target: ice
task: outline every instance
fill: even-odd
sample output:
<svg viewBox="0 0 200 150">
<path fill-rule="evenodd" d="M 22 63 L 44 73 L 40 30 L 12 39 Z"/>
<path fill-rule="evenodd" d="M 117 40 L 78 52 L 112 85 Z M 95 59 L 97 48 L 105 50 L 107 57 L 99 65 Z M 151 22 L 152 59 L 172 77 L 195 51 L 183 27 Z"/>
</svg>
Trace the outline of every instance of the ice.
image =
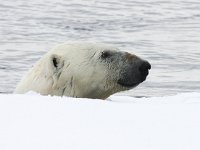
<svg viewBox="0 0 200 150">
<path fill-rule="evenodd" d="M 43 96 L 32 92 L 24 95 L 6 94 L 0 94 L 0 149 L 3 150 L 86 150 L 170 150 L 200 150 L 200 93 L 185 93 L 172 96 L 159 97 L 139 98 L 124 96 L 111 96 L 108 100 L 78 99 L 66 97 Z"/>
</svg>

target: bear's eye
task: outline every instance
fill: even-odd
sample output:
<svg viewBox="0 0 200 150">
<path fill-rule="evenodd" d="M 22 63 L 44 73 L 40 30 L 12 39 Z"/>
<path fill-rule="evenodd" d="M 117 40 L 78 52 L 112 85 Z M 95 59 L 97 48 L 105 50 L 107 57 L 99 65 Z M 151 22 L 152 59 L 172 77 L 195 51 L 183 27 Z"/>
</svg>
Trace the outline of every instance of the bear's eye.
<svg viewBox="0 0 200 150">
<path fill-rule="evenodd" d="M 101 58 L 104 59 L 109 58 L 111 56 L 110 52 L 106 51 L 104 51 L 103 53 L 102 51 Z"/>
</svg>

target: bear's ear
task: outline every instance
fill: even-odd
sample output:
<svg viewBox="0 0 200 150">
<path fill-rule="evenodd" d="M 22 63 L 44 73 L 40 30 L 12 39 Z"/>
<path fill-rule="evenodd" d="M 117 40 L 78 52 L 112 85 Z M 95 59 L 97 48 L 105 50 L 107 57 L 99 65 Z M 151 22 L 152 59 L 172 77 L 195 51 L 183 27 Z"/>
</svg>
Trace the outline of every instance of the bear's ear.
<svg viewBox="0 0 200 150">
<path fill-rule="evenodd" d="M 53 65 L 54 68 L 58 69 L 62 68 L 64 63 L 61 57 L 55 54 L 52 55 L 50 60 L 52 65 Z"/>
<path fill-rule="evenodd" d="M 57 57 L 53 57 L 52 59 L 54 67 L 56 67 L 57 69 L 58 65 L 58 61 L 59 61 Z"/>
</svg>

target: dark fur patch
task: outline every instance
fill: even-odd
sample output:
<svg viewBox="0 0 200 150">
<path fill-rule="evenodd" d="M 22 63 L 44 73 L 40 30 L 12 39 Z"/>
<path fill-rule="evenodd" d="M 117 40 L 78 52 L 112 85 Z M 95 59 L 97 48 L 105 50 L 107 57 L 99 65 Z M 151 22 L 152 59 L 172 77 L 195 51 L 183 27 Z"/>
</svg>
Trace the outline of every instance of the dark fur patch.
<svg viewBox="0 0 200 150">
<path fill-rule="evenodd" d="M 53 58 L 53 63 L 55 68 L 56 67 L 57 68 L 58 67 L 58 63 L 56 58 Z"/>
<path fill-rule="evenodd" d="M 127 61 L 132 61 L 134 59 L 138 57 L 134 55 L 127 52 L 126 53 L 125 57 L 129 60 Z"/>
</svg>

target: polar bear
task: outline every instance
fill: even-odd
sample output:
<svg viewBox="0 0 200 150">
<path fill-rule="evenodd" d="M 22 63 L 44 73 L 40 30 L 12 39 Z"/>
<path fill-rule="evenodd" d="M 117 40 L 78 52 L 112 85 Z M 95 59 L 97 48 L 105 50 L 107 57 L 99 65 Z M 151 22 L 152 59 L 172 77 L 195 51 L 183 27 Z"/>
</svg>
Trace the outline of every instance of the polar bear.
<svg viewBox="0 0 200 150">
<path fill-rule="evenodd" d="M 119 49 L 112 46 L 100 43 L 86 42 L 67 42 L 56 47 L 51 50 L 40 59 L 28 72 L 23 78 L 16 88 L 15 93 L 25 93 L 29 91 L 34 91 L 39 93 L 43 95 L 48 95 L 65 96 L 82 98 L 105 99 L 111 95 L 117 92 L 121 91 L 128 90 L 135 87 L 145 80 L 149 72 L 151 66 L 148 62 L 133 54 L 127 52 L 121 51 Z"/>
</svg>

